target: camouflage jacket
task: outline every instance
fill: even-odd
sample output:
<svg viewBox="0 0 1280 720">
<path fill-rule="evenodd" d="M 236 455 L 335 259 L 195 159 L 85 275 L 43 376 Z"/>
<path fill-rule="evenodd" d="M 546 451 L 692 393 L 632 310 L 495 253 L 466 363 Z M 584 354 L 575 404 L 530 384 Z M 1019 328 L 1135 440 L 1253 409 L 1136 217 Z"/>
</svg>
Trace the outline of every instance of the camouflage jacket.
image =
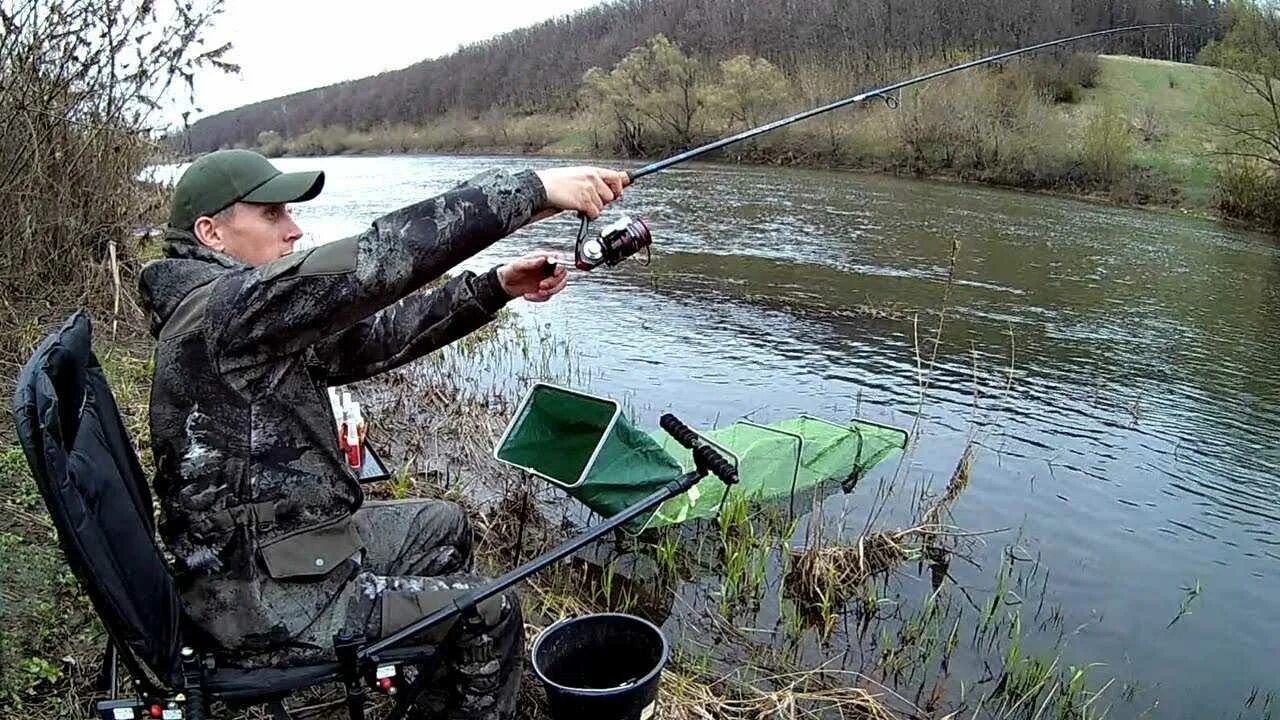
<svg viewBox="0 0 1280 720">
<path fill-rule="evenodd" d="M 325 387 L 349 383 L 390 369 L 454 341 L 488 322 L 508 299 L 493 270 L 484 275 L 462 273 L 434 292 L 414 293 L 452 267 L 527 223 L 546 204 L 545 190 L 535 173 L 495 171 L 479 176 L 443 194 L 385 215 L 359 236 L 296 252 L 256 269 L 171 232 L 165 258 L 146 265 L 139 284 L 157 343 L 150 415 L 157 493 L 161 501 L 160 534 L 174 557 L 176 574 L 185 598 L 226 588 L 221 602 L 197 603 L 187 609 L 197 623 L 208 628 L 218 607 L 234 602 L 252 603 L 258 579 L 319 579 L 361 547 L 349 517 L 362 503 L 362 490 L 338 449 L 336 424 Z M 268 628 L 241 627 L 213 633 L 224 646 L 234 647 Z"/>
</svg>

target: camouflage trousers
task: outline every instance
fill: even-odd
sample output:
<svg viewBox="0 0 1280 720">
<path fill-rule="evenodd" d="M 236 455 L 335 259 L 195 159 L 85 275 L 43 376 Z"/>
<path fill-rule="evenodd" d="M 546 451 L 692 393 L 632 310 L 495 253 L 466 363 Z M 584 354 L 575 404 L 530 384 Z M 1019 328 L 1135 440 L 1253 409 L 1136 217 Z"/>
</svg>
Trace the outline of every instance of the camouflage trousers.
<svg viewBox="0 0 1280 720">
<path fill-rule="evenodd" d="M 455 504 L 441 501 L 366 502 L 353 517 L 365 546 L 357 572 L 303 636 L 295 639 L 312 647 L 330 646 L 336 632 L 361 633 L 369 640 L 387 636 L 451 601 L 454 596 L 487 581 L 467 572 L 471 565 L 471 528 L 465 512 Z M 506 719 L 513 716 L 523 667 L 523 621 L 517 597 L 503 594 L 481 604 L 477 616 L 462 622 L 437 662 L 429 689 L 418 704 L 419 717 L 470 719 Z M 441 628 L 416 641 L 428 644 L 440 644 L 449 628 Z"/>
</svg>

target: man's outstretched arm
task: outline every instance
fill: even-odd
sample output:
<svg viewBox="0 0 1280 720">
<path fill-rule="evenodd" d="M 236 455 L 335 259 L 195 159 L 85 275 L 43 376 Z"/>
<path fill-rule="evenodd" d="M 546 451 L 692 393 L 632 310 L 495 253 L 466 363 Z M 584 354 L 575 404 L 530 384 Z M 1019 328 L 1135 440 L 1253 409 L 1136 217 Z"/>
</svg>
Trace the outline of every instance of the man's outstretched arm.
<svg viewBox="0 0 1280 720">
<path fill-rule="evenodd" d="M 548 299 L 564 287 L 567 276 L 563 263 L 557 265 L 554 274 L 547 275 L 542 268 L 550 256 L 545 253 L 532 253 L 523 258 L 480 275 L 465 270 L 440 287 L 410 295 L 350 328 L 320 341 L 313 346 L 331 385 L 346 384 L 390 370 L 447 345 L 482 327 L 496 317 L 496 313 L 513 297 L 522 295 L 533 303 Z"/>
<path fill-rule="evenodd" d="M 245 385 L 268 377 L 266 370 L 273 362 L 347 329 L 440 276 L 444 272 L 521 227 L 546 209 L 579 210 L 593 216 L 619 195 L 627 177 L 623 173 L 593 168 L 563 168 L 534 172 L 491 171 L 445 193 L 388 214 L 357 236 L 300 252 L 256 268 L 248 268 L 220 279 L 210 293 L 206 310 L 209 346 L 222 374 Z"/>
</svg>

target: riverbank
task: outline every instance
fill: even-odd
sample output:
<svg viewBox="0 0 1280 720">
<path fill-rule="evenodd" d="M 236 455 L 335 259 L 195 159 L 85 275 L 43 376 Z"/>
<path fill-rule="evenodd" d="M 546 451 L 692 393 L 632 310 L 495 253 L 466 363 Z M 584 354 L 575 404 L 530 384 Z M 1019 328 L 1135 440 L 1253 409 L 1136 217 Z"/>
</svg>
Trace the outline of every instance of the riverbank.
<svg viewBox="0 0 1280 720">
<path fill-rule="evenodd" d="M 978 535 L 965 534 L 952 524 L 951 505 L 970 483 L 970 451 L 966 449 L 948 483 L 932 495 L 918 496 L 922 512 L 910 528 L 879 527 L 852 538 L 782 520 L 781 512 L 732 502 L 719 521 L 616 545 L 548 570 L 522 588 L 529 644 L 541 628 L 565 615 L 610 611 L 637 613 L 665 626 L 674 643 L 672 662 L 663 676 L 659 705 L 666 720 L 699 720 L 712 717 L 767 717 L 796 712 L 882 720 L 934 717 L 969 708 L 990 718 L 1016 718 L 1047 711 L 1061 717 L 1095 717 L 1121 693 L 1089 666 L 1065 667 L 1063 638 L 1031 651 L 1032 625 L 1060 627 L 1062 617 L 1044 603 L 1034 614 L 1020 606 L 1045 578 L 1042 567 L 1020 567 L 1012 550 L 993 571 L 995 589 L 953 595 L 945 579 L 951 558 L 967 558 Z M 495 463 L 488 453 L 514 407 L 514 396 L 460 380 L 479 367 L 524 356 L 523 376 L 562 381 L 578 359 L 568 341 L 528 336 L 512 323 L 502 322 L 419 362 L 352 388 L 367 405 L 372 435 L 396 469 L 393 479 L 368 487 L 368 499 L 445 498 L 467 507 L 477 534 L 477 570 L 492 576 L 551 547 L 572 530 L 571 509 L 546 485 Z M 4 650 L 1 716 L 87 719 L 104 636 L 100 624 L 65 565 L 20 451 L 11 447 L 0 465 L 0 501 L 16 526 L 2 535 L 6 579 L 0 645 Z M 151 466 L 146 425 L 151 360 L 144 337 L 108 339 L 99 333 L 96 347 L 146 468 Z M 872 655 L 856 668 L 833 666 L 812 656 L 842 639 L 851 619 L 877 637 Z M 343 717 L 341 689 L 327 687 L 296 700 L 332 720 Z M 521 718 L 546 719 L 545 698 L 533 676 L 526 672 Z M 931 592 L 897 585 L 918 562 L 932 579 Z M 778 623 L 763 640 L 754 629 L 761 608 L 779 607 Z M 705 607 L 684 606 L 682 589 L 695 586 L 711 595 Z M 245 712 L 218 716 L 247 720 L 258 715 Z M 998 683 L 976 691 L 990 672 Z"/>
<path fill-rule="evenodd" d="M 707 161 L 770 166 L 820 168 L 984 185 L 1124 206 L 1152 208 L 1201 217 L 1214 217 L 1216 167 L 1207 104 L 1213 86 L 1226 80 L 1215 68 L 1116 56 L 1099 56 L 1096 75 L 1067 93 L 1072 102 L 1051 102 L 1031 89 L 1035 80 L 1012 71 L 989 71 L 955 78 L 909 92 L 897 111 L 878 103 L 845 110 L 792 126 L 706 157 Z M 527 115 L 519 118 L 494 112 L 474 119 L 452 113 L 426 126 L 403 125 L 356 130 L 338 126 L 315 129 L 293 138 L 263 133 L 256 148 L 271 156 L 419 154 L 541 156 L 602 161 L 640 162 L 615 152 L 608 129 L 590 116 Z"/>
<path fill-rule="evenodd" d="M 951 175 L 938 173 L 927 175 L 900 172 L 888 167 L 870 167 L 766 163 L 745 161 L 712 160 L 698 162 L 708 166 L 723 165 L 729 167 L 763 168 L 772 167 L 824 170 L 861 176 L 898 178 L 943 185 L 980 185 L 1010 192 L 1045 197 L 1060 198 L 1104 206 L 1129 208 L 1174 216 L 1217 222 L 1227 227 L 1245 232 L 1262 231 L 1245 223 L 1218 216 L 1209 206 L 1196 207 L 1174 204 L 1137 204 L 1120 199 L 1103 192 L 1083 193 L 968 180 Z M 645 161 L 616 156 L 612 157 L 593 154 L 583 149 L 561 150 L 544 148 L 537 151 L 528 151 L 507 147 L 494 147 L 432 152 L 414 152 L 394 153 L 374 151 L 350 151 L 342 153 L 339 157 L 359 157 L 364 158 L 432 156 L 466 158 L 474 157 L 521 158 L 552 158 L 569 162 L 588 164 L 608 164 L 615 161 L 622 169 L 642 166 Z M 326 157 L 318 155 L 298 157 Z"/>
<path fill-rule="evenodd" d="M 553 304 L 512 306 L 508 319 L 357 392 L 399 480 L 369 489 L 377 497 L 451 496 L 467 501 L 484 544 L 485 572 L 509 568 L 566 532 L 556 490 L 508 475 L 487 456 L 512 400 L 536 380 L 548 379 L 620 399 L 646 429 L 666 410 L 708 429 L 742 416 L 768 422 L 805 412 L 832 419 L 863 418 L 921 430 L 908 458 L 865 480 L 849 495 L 832 491 L 816 514 L 797 500 L 797 527 L 750 506 L 734 506 L 727 519 L 625 550 L 651 572 L 638 583 L 623 582 L 624 561 L 568 564 L 525 589 L 531 629 L 582 606 L 652 613 L 682 650 L 670 677 L 698 679 L 719 698 L 769 702 L 770 678 L 807 673 L 813 684 L 790 689 L 808 698 L 858 690 L 909 699 L 899 717 L 999 716 L 1018 701 L 994 689 L 1021 686 L 1023 674 L 1088 668 L 1089 709 L 1113 708 L 1110 717 L 1138 718 L 1158 699 L 1161 711 L 1212 717 L 1261 687 L 1247 717 L 1257 717 L 1271 679 L 1261 672 L 1274 619 L 1254 612 L 1275 587 L 1268 552 L 1275 528 L 1254 500 L 1270 491 L 1274 472 L 1253 448 L 1275 437 L 1277 427 L 1255 398 L 1275 396 L 1274 337 L 1261 331 L 1273 318 L 1274 247 L 1201 224 L 1003 192 L 797 170 L 774 173 L 691 165 L 628 201 L 662 219 L 663 241 L 650 268 L 635 263 L 581 276 Z M 336 160 L 328 191 L 305 207 L 304 228 L 339 238 L 373 215 L 437 192 L 474 172 L 474 161 L 426 157 Z M 45 610 L 3 625 L 31 631 L 2 641 L 31 659 L 26 706 L 84 696 L 98 644 L 67 651 L 75 635 L 96 632 L 73 584 L 55 574 L 13 597 Z M 971 471 L 945 523 L 975 536 L 942 571 L 917 541 L 932 498 L 945 496 L 971 438 Z M 569 219 L 535 224 L 474 259 L 473 269 L 541 247 L 561 247 L 573 229 Z M 141 393 L 129 406 L 145 410 L 145 350 L 129 361 L 110 341 L 110 312 L 94 315 L 118 393 Z M 52 572 L 62 563 L 46 527 L 22 531 L 23 551 L 42 552 Z M 8 491 L 14 518 L 44 514 L 29 485 Z M 858 544 L 884 550 L 863 558 L 889 572 L 866 583 L 859 575 Z M 1035 702 L 1057 703 L 1073 678 L 1046 679 Z M 792 573 L 798 549 L 833 550 Z M 1241 671 L 1217 675 L 1218 657 L 1238 658 Z M 804 531 L 819 513 L 825 533 L 816 544 Z M 849 582 L 804 582 L 825 575 Z M 1201 601 L 1182 588 L 1205 588 Z"/>
<path fill-rule="evenodd" d="M 547 516 L 546 488 L 489 459 L 490 444 L 509 418 L 513 403 L 476 387 L 462 388 L 452 381 L 458 364 L 530 347 L 520 337 L 484 329 L 439 356 L 353 387 L 374 424 L 371 435 L 397 470 L 391 480 L 366 487 L 366 500 L 445 499 L 467 508 L 476 534 L 476 571 L 492 577 L 564 540 L 564 530 Z M 13 523 L 0 537 L 0 577 L 6 578 L 0 612 L 0 718 L 57 717 L 66 720 L 91 720 L 106 632 L 66 564 L 20 448 L 12 446 L 0 456 L 0 506 Z M 877 689 L 840 685 L 817 669 L 778 679 L 778 688 L 748 684 L 708 672 L 691 662 L 686 650 L 678 649 L 664 674 L 659 703 L 664 719 L 703 720 L 708 712 L 748 712 L 762 717 L 799 700 L 841 710 L 841 717 L 896 719 L 907 705 Z M 612 611 L 643 612 L 610 568 L 571 563 L 550 569 L 520 588 L 526 620 L 526 655 L 539 630 L 565 615 Z M 94 346 L 146 468 L 152 467 L 146 425 L 151 363 L 146 337 L 130 336 L 104 341 L 100 333 Z M 298 694 L 290 708 L 308 707 L 309 717 L 337 720 L 346 717 L 343 690 L 335 685 Z M 549 717 L 545 696 L 526 662 L 519 718 L 545 720 Z M 259 711 L 214 707 L 214 715 L 232 720 L 257 720 Z"/>
</svg>

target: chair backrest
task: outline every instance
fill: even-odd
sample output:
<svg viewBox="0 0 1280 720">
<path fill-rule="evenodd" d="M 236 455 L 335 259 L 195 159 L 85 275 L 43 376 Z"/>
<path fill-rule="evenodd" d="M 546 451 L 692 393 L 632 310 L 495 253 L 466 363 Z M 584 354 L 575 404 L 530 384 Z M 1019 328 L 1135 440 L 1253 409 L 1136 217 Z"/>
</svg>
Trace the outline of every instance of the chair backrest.
<svg viewBox="0 0 1280 720">
<path fill-rule="evenodd" d="M 119 653 L 136 680 L 157 689 L 172 687 L 178 665 L 181 609 L 173 578 L 156 541 L 151 496 L 145 476 L 99 362 L 92 351 L 92 327 L 86 314 L 78 311 L 39 345 L 20 373 L 12 407 L 17 432 L 34 477 L 55 526 L 65 558 L 92 601 Z"/>
</svg>

